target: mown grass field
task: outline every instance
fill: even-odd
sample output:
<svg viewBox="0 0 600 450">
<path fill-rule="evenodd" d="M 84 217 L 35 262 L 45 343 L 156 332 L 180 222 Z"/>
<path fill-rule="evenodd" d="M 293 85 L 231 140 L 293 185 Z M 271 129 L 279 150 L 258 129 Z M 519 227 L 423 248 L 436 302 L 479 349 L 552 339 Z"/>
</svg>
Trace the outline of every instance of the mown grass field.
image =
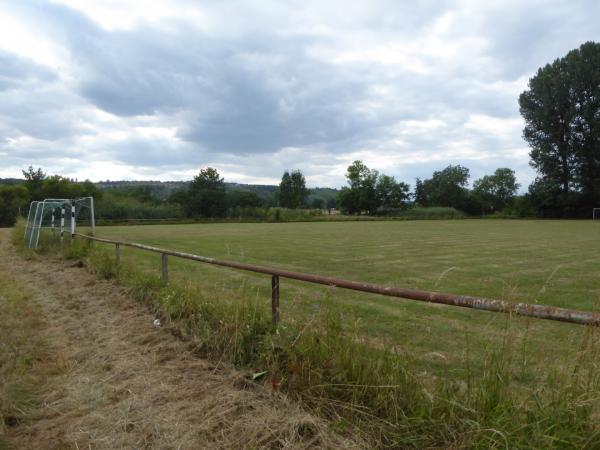
<svg viewBox="0 0 600 450">
<path fill-rule="evenodd" d="M 106 227 L 98 228 L 98 236 L 137 242 L 214 257 L 389 285 L 481 296 L 591 310 L 596 307 L 600 285 L 600 226 L 590 221 L 551 221 L 462 220 L 442 221 L 250 224 L 218 224 Z M 507 317 L 503 315 L 427 304 L 282 280 L 281 307 L 283 322 L 308 320 L 313 309 L 320 308 L 324 303 L 340 305 L 345 321 L 362 329 L 366 339 L 381 345 L 394 347 L 431 360 L 432 365 L 445 365 L 462 359 L 466 350 L 466 338 L 483 345 L 474 345 L 474 352 L 482 348 L 506 326 Z M 268 306 L 271 285 L 268 277 L 170 258 L 171 276 L 174 283 L 195 280 L 228 296 L 263 298 Z M 540 357 L 540 345 L 548 350 L 544 355 L 555 364 L 557 351 L 566 351 L 579 337 L 582 327 L 529 319 L 511 319 L 517 328 L 528 329 L 530 350 Z M 146 270 L 159 272 L 159 255 L 124 248 L 123 257 Z"/>
<path fill-rule="evenodd" d="M 356 425 L 378 446 L 408 448 L 598 448 L 600 407 L 599 333 L 596 328 L 391 298 L 281 279 L 281 324 L 276 330 L 270 323 L 270 277 L 170 257 L 170 287 L 160 285 L 160 255 L 122 247 L 122 271 L 114 271 L 114 246 L 103 244 L 52 245 L 46 237 L 41 252 L 59 250 L 66 258 L 81 258 L 100 275 L 122 282 L 136 299 L 145 301 L 195 340 L 199 353 L 220 361 L 225 360 L 267 376 L 266 381 L 285 390 L 332 420 L 332 426 L 347 429 L 349 423 Z M 600 266 L 596 243 L 600 230 L 592 221 L 433 220 L 419 221 L 223 224 L 99 227 L 97 235 L 215 257 L 382 284 L 593 310 L 597 307 Z"/>
</svg>

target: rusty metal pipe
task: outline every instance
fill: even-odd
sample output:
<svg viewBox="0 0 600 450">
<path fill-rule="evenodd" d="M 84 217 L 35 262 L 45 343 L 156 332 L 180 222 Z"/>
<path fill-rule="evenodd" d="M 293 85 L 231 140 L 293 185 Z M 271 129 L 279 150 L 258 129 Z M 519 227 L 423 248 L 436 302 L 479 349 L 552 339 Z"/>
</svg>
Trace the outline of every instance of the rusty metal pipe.
<svg viewBox="0 0 600 450">
<path fill-rule="evenodd" d="M 261 266 L 234 261 L 221 260 L 183 252 L 179 252 L 146 245 L 105 239 L 84 235 L 76 233 L 78 237 L 101 242 L 121 245 L 206 263 L 216 265 L 291 279 L 324 285 L 406 299 L 496 312 L 509 313 L 543 319 L 586 325 L 600 326 L 600 313 L 595 312 L 569 309 L 538 304 L 517 303 L 485 298 L 395 287 L 390 287 L 376 284 L 359 282 L 330 277 Z"/>
</svg>

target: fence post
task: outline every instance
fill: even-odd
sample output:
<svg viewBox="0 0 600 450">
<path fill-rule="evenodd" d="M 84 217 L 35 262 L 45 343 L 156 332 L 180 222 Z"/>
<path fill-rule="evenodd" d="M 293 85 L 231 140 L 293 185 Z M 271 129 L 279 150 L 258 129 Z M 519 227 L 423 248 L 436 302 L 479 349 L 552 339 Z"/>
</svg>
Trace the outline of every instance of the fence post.
<svg viewBox="0 0 600 450">
<path fill-rule="evenodd" d="M 90 216 L 91 226 L 92 236 L 96 236 L 95 218 L 94 207 L 94 198 L 90 196 Z"/>
<path fill-rule="evenodd" d="M 163 286 L 167 286 L 169 281 L 168 278 L 168 255 L 164 253 L 161 254 L 162 258 L 162 276 Z"/>
<path fill-rule="evenodd" d="M 71 243 L 72 245 L 75 236 L 74 236 L 76 228 L 76 207 L 73 201 L 71 204 Z"/>
<path fill-rule="evenodd" d="M 64 239 L 65 221 L 65 208 L 64 203 L 61 208 L 61 212 L 60 231 L 60 237 L 61 243 L 62 243 Z"/>
<path fill-rule="evenodd" d="M 120 268 L 121 261 L 120 249 L 120 245 L 121 244 L 117 243 L 115 245 L 115 260 L 116 272 L 118 275 Z"/>
<path fill-rule="evenodd" d="M 272 293 L 271 297 L 272 309 L 272 321 L 274 325 L 278 325 L 280 313 L 279 310 L 279 275 L 272 275 Z"/>
</svg>

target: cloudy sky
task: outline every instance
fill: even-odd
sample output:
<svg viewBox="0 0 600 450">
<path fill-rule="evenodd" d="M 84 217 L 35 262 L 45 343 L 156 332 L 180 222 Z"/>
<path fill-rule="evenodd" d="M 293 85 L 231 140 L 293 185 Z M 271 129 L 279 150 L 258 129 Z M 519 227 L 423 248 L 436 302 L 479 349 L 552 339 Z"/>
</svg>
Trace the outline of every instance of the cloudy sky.
<svg viewBox="0 0 600 450">
<path fill-rule="evenodd" d="M 512 167 L 525 187 L 535 175 L 528 165 L 528 149 L 520 134 L 523 126 L 516 100 L 538 68 L 589 40 L 600 41 L 600 1 L 480 1 L 322 0 L 314 1 L 62 0 L 58 1 L 0 0 L 0 177 L 16 177 L 29 165 L 78 179 L 189 179 L 202 167 L 215 166 L 227 181 L 277 184 L 284 169 L 302 169 L 310 186 L 342 186 L 347 165 L 356 159 L 412 185 L 416 177 L 425 177 L 451 163 L 469 166 L 473 180 L 500 167 Z"/>
</svg>

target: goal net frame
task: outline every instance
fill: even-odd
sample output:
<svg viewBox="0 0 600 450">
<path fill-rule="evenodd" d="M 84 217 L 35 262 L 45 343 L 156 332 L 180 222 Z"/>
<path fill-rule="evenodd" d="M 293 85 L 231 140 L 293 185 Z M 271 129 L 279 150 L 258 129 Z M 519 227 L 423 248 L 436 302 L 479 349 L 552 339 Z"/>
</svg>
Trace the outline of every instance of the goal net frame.
<svg viewBox="0 0 600 450">
<path fill-rule="evenodd" d="M 94 201 L 94 197 L 80 197 L 82 198 L 64 199 L 49 198 L 42 201 L 34 201 L 30 204 L 24 236 L 27 246 L 31 249 L 36 249 L 39 243 L 41 231 L 45 228 L 50 229 L 54 237 L 57 229 L 56 222 L 60 221 L 60 241 L 64 242 L 65 226 L 67 220 L 70 221 L 69 231 L 72 239 L 76 231 L 77 219 L 88 218 L 92 235 L 95 236 L 95 222 Z"/>
<path fill-rule="evenodd" d="M 600 208 L 593 208 L 592 215 L 592 220 L 600 220 Z"/>
</svg>

